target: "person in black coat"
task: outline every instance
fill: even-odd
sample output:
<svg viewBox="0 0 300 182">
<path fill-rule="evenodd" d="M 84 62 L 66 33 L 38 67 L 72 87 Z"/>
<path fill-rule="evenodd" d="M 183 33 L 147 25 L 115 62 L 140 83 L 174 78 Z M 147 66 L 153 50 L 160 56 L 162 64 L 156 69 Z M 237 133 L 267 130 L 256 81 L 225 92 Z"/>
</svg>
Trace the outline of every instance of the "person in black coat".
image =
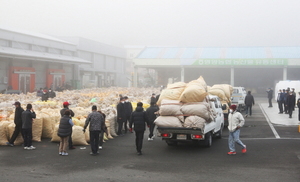
<svg viewBox="0 0 300 182">
<path fill-rule="evenodd" d="M 60 137 L 59 154 L 59 155 L 63 155 L 67 156 L 68 155 L 67 151 L 68 143 L 69 138 L 72 133 L 72 126 L 74 125 L 70 116 L 71 114 L 70 110 L 66 110 L 60 120 L 58 131 L 57 135 Z"/>
<path fill-rule="evenodd" d="M 292 114 L 295 107 L 296 99 L 294 94 L 290 91 L 288 94 L 287 99 L 287 105 L 289 116 L 289 118 L 292 118 Z"/>
<path fill-rule="evenodd" d="M 22 132 L 22 112 L 25 110 L 21 107 L 21 103 L 17 101 L 12 105 L 15 105 L 16 109 L 15 107 L 15 118 L 14 116 L 15 129 L 13 134 L 10 140 L 5 144 L 12 146 L 14 146 L 14 142 L 18 136 L 20 132 L 21 134 Z"/>
<path fill-rule="evenodd" d="M 252 113 L 252 105 L 253 105 L 255 104 L 253 95 L 251 95 L 251 91 L 248 91 L 247 95 L 246 96 L 244 101 L 246 108 L 246 113 L 245 117 L 249 116 L 248 115 L 248 112 L 251 117 Z"/>
<path fill-rule="evenodd" d="M 154 122 L 157 116 L 157 114 L 156 116 L 158 110 L 159 110 L 158 106 L 156 105 L 156 101 L 152 101 L 150 104 L 150 106 L 146 111 L 147 117 L 149 124 L 149 130 L 150 132 L 148 137 L 148 141 L 153 140 L 153 138 L 156 136 L 153 133 L 155 126 Z"/>
<path fill-rule="evenodd" d="M 284 94 L 281 89 L 280 89 L 278 93 L 277 99 L 279 111 L 279 114 L 283 114 L 283 108 L 284 98 Z"/>
<path fill-rule="evenodd" d="M 50 88 L 48 94 L 49 98 L 53 98 L 56 97 L 56 93 Z"/>
<path fill-rule="evenodd" d="M 148 125 L 148 122 L 146 113 L 143 108 L 143 104 L 142 102 L 138 102 L 135 110 L 131 115 L 129 127 L 132 132 L 132 125 L 134 125 L 134 130 L 136 135 L 136 139 L 135 140 L 137 153 L 138 155 L 142 155 L 142 146 L 143 142 L 144 132 L 146 128 L 146 125 Z"/>
<path fill-rule="evenodd" d="M 47 102 L 47 101 L 49 97 L 49 95 L 46 89 L 44 89 L 42 95 L 41 100 Z"/>
<path fill-rule="evenodd" d="M 65 114 L 65 111 L 68 110 L 69 110 L 70 114 L 70 118 L 74 117 L 75 115 L 73 111 L 67 107 L 71 104 L 68 102 L 63 102 L 63 109 L 60 110 L 60 114 L 62 118 Z M 70 149 L 75 149 L 74 145 L 73 147 L 72 136 L 72 131 L 68 139 L 69 150 Z"/>
<path fill-rule="evenodd" d="M 274 107 L 272 105 L 273 91 L 270 87 L 267 91 L 268 97 L 269 106 L 267 107 Z"/>
<path fill-rule="evenodd" d="M 121 96 L 120 101 L 117 106 L 117 116 L 118 128 L 117 135 L 122 135 L 122 131 L 123 123 L 124 123 L 126 118 L 125 107 L 125 100 L 123 96 L 122 98 Z"/>
<path fill-rule="evenodd" d="M 298 121 L 300 121 L 300 92 L 298 93 L 299 95 L 299 97 L 297 101 L 298 113 Z"/>
<path fill-rule="evenodd" d="M 126 96 L 123 98 L 125 99 L 124 106 L 124 110 L 126 117 L 125 115 L 124 126 L 125 132 L 126 134 L 128 129 L 127 126 L 128 122 L 130 119 L 131 114 L 133 110 L 133 108 L 131 102 L 128 101 L 128 97 Z"/>
</svg>

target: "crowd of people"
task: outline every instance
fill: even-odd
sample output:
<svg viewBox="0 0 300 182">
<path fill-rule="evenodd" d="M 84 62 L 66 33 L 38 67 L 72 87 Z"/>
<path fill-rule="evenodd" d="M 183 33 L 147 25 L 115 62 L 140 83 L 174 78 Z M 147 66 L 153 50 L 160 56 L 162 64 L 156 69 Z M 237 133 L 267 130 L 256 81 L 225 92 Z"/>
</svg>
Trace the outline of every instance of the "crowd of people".
<svg viewBox="0 0 300 182">
<path fill-rule="evenodd" d="M 300 108 L 300 98 L 299 98 L 296 103 L 296 95 L 295 90 L 293 87 L 292 89 L 289 88 L 285 89 L 280 89 L 277 96 L 276 100 L 277 100 L 279 110 L 279 114 L 284 114 L 282 113 L 289 114 L 289 118 L 292 118 L 293 110 L 294 112 L 295 108 L 296 104 L 298 108 Z M 298 120 L 300 121 L 300 111 L 299 109 Z M 300 95 L 300 92 L 299 93 Z"/>
<path fill-rule="evenodd" d="M 156 118 L 158 107 L 156 104 L 156 100 L 150 99 L 151 105 L 145 112 L 142 101 L 137 103 L 137 106 L 134 111 L 132 105 L 127 96 L 120 96 L 120 100 L 117 106 L 117 120 L 118 126 L 117 135 L 122 136 L 129 131 L 136 134 L 136 140 L 135 138 L 137 154 L 142 155 L 143 136 L 147 126 L 150 131 L 148 139 L 150 142 L 156 136 L 153 134 L 155 125 L 154 121 Z M 6 144 L 10 146 L 14 146 L 14 142 L 21 132 L 24 142 L 24 150 L 33 150 L 37 148 L 32 145 L 32 124 L 36 116 L 31 104 L 27 104 L 26 110 L 23 109 L 20 102 L 15 102 L 15 118 L 14 116 L 15 129 L 10 139 Z M 91 107 L 92 112 L 87 116 L 83 130 L 84 133 L 88 127 L 89 131 L 90 143 L 91 150 L 90 154 L 95 155 L 99 154 L 99 149 L 102 150 L 104 132 L 108 135 L 107 128 L 105 124 L 105 119 L 106 115 L 100 110 L 98 110 L 96 104 Z M 63 107 L 60 111 L 61 116 L 57 134 L 60 138 L 59 149 L 59 155 L 64 156 L 69 155 L 67 149 L 75 149 L 72 142 L 72 128 L 74 124 L 72 118 L 76 114 L 69 108 L 70 102 L 63 102 Z M 42 93 L 41 97 L 43 98 L 53 92 L 51 89 L 47 90 L 39 89 Z M 48 98 L 47 96 L 45 102 Z"/>
</svg>

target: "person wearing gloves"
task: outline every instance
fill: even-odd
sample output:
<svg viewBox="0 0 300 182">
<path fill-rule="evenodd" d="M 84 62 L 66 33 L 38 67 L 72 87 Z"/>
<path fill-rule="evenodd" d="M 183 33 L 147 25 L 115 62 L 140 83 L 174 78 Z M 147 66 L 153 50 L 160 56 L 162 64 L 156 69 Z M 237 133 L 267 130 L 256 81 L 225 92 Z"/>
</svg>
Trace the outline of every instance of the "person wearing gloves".
<svg viewBox="0 0 300 182">
<path fill-rule="evenodd" d="M 237 106 L 235 105 L 231 105 L 230 108 L 230 113 L 228 116 L 228 126 L 229 134 L 228 143 L 230 151 L 229 150 L 228 155 L 236 155 L 235 144 L 236 143 L 242 147 L 242 153 L 246 153 L 246 145 L 239 139 L 240 133 L 240 128 L 244 125 L 245 121 L 241 113 L 236 111 Z"/>
<path fill-rule="evenodd" d="M 135 110 L 131 115 L 129 126 L 130 128 L 131 133 L 132 131 L 132 125 L 134 125 L 134 130 L 136 135 L 136 139 L 135 140 L 137 153 L 138 155 L 142 155 L 142 150 L 141 152 L 143 142 L 144 132 L 146 128 L 146 125 L 149 125 L 148 122 L 146 113 L 143 108 L 143 104 L 142 102 L 138 102 Z"/>
<path fill-rule="evenodd" d="M 67 150 L 68 144 L 68 140 L 72 132 L 72 128 L 74 124 L 73 123 L 71 118 L 70 117 L 71 113 L 70 110 L 66 110 L 60 120 L 58 131 L 57 135 L 60 137 L 59 154 L 60 155 L 66 156 L 68 155 Z"/>
<path fill-rule="evenodd" d="M 101 130 L 102 124 L 104 121 L 103 116 L 101 113 L 97 112 L 97 107 L 98 106 L 94 105 L 92 107 L 92 113 L 90 113 L 86 119 L 85 124 L 83 130 L 84 133 L 86 129 L 89 124 L 90 140 L 91 150 L 92 150 L 90 154 L 92 155 L 96 155 L 98 154 L 99 144 L 99 138 Z"/>
</svg>

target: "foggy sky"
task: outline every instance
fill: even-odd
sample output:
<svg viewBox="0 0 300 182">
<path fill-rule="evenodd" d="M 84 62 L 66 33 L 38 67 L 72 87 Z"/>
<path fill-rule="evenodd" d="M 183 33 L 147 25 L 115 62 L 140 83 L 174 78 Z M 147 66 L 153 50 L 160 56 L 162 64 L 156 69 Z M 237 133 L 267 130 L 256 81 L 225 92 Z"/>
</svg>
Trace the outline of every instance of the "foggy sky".
<svg viewBox="0 0 300 182">
<path fill-rule="evenodd" d="M 197 46 L 203 47 L 220 46 L 300 46 L 300 0 L 0 0 L 0 25 L 23 30 L 21 29 L 57 36 L 77 36 L 94 40 L 104 43 L 117 46 L 131 45 L 160 46 L 186 46 L 190 47 Z"/>
</svg>

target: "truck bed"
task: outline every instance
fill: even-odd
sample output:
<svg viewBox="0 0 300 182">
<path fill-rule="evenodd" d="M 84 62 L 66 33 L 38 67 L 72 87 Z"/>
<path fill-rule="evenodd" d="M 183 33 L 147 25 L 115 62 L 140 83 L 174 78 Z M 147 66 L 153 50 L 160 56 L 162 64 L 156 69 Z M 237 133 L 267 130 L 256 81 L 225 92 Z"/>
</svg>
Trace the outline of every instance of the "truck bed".
<svg viewBox="0 0 300 182">
<path fill-rule="evenodd" d="M 157 130 L 161 133 L 170 133 L 185 134 L 192 134 L 201 135 L 203 134 L 203 130 L 199 128 L 186 128 L 170 127 L 158 127 Z"/>
</svg>

